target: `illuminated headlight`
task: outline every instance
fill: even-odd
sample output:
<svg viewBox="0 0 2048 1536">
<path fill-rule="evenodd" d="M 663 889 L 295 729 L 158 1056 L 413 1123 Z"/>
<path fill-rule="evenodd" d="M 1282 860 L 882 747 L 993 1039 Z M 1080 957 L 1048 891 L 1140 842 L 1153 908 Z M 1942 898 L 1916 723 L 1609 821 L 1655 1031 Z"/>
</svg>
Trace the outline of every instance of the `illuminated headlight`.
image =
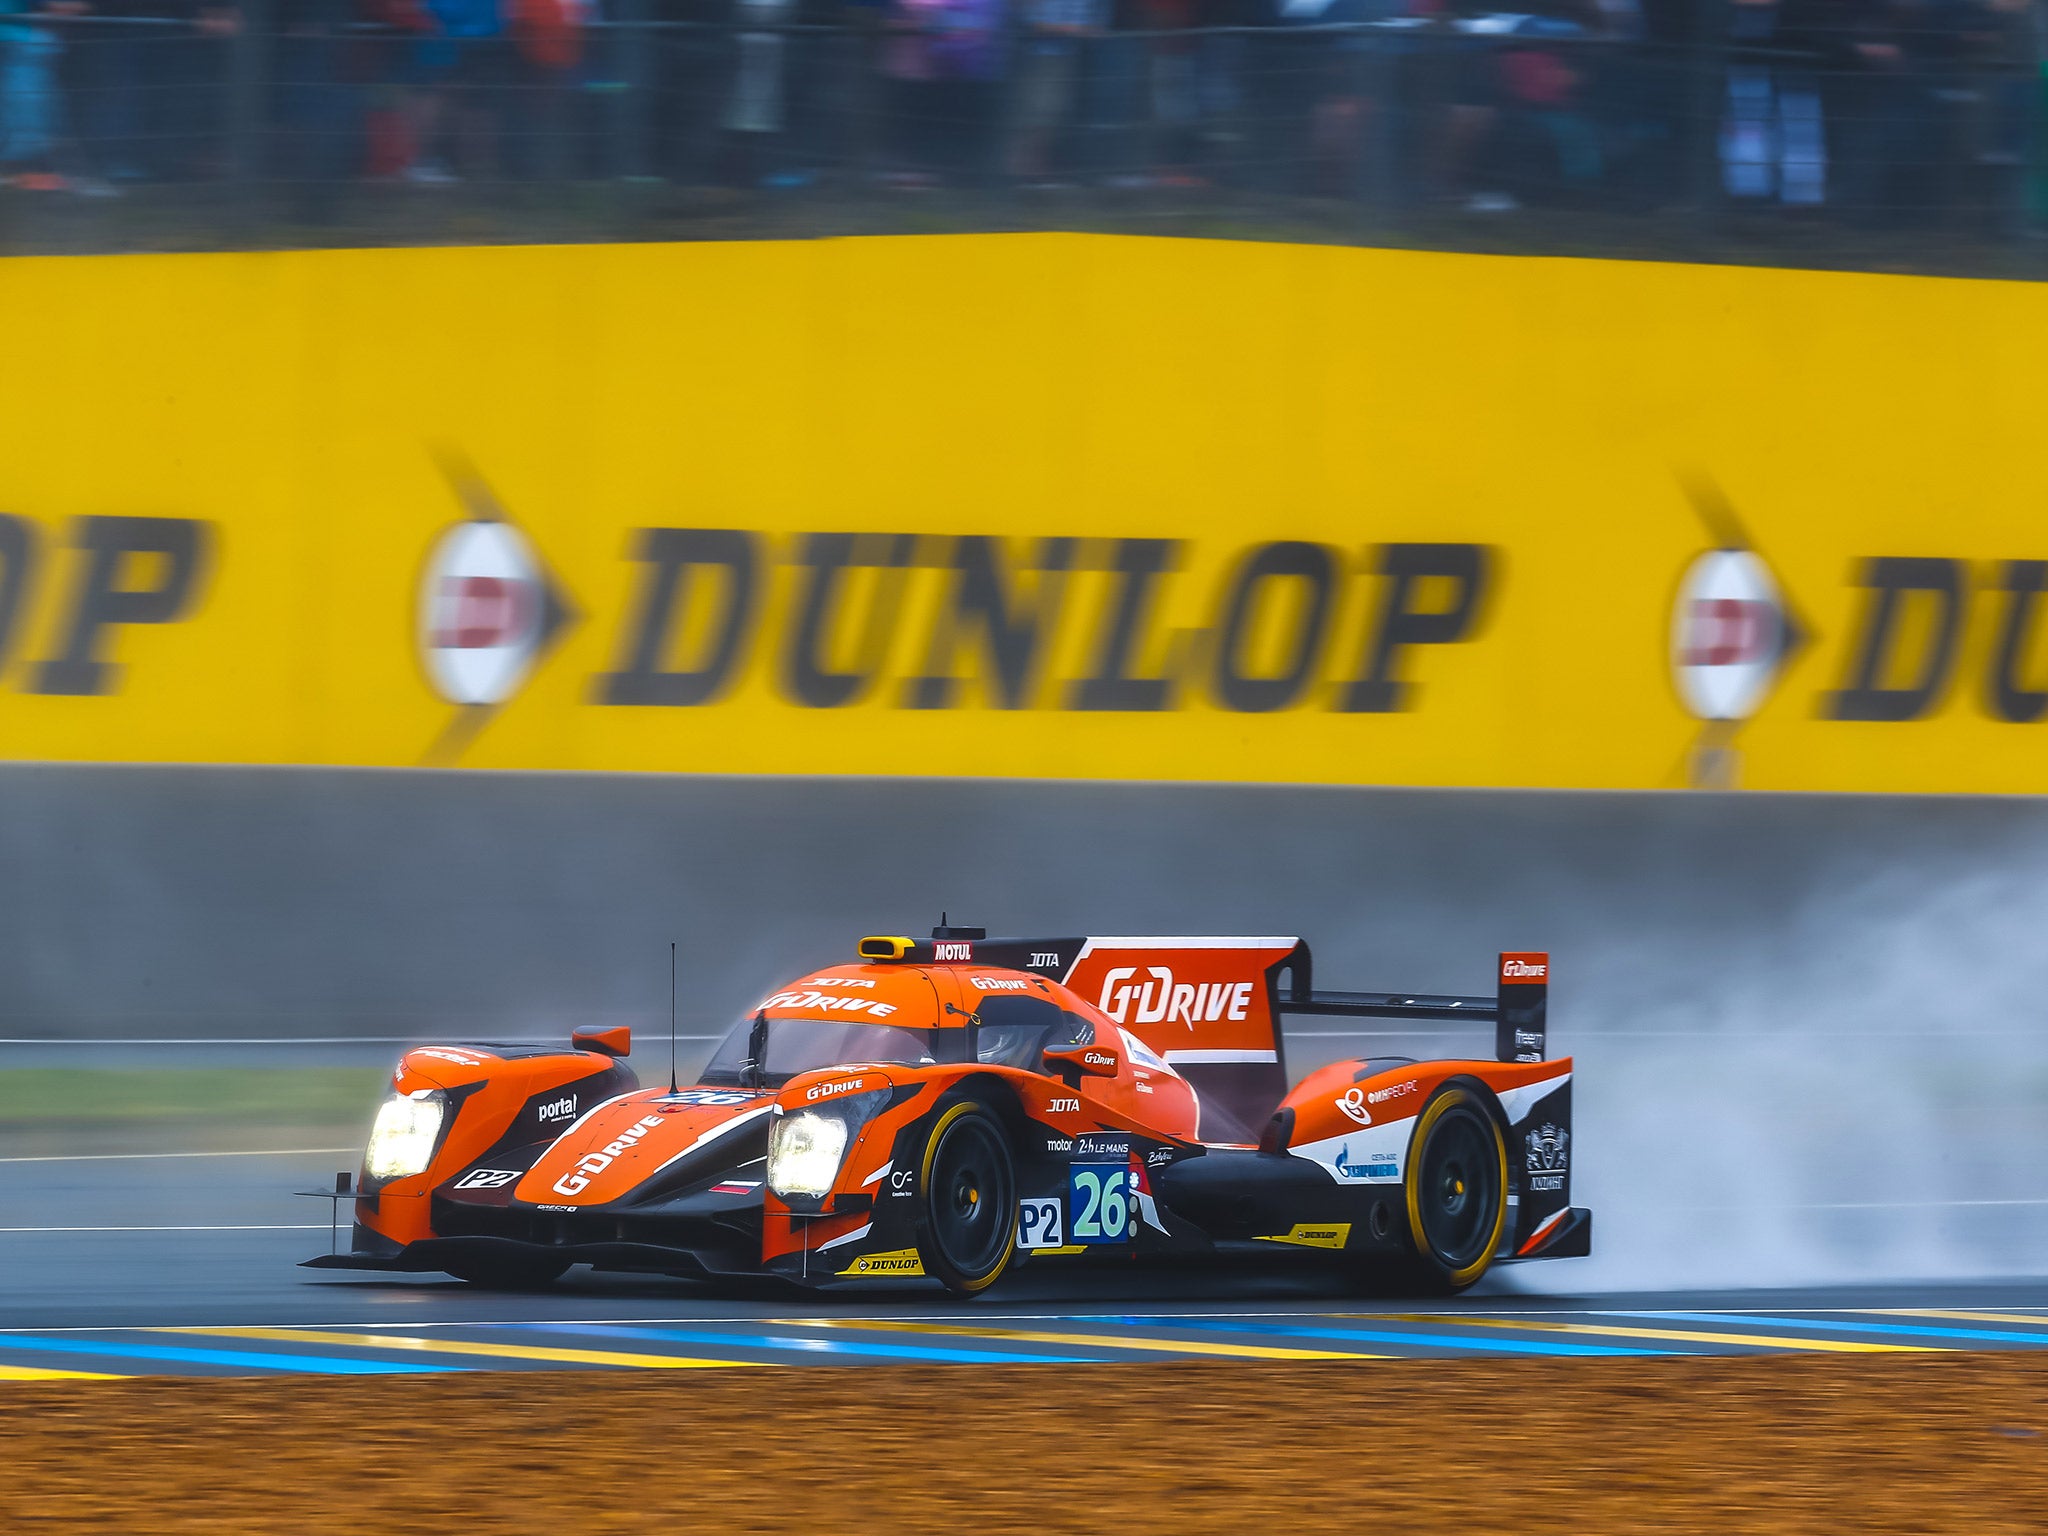
<svg viewBox="0 0 2048 1536">
<path fill-rule="evenodd" d="M 410 1095 L 394 1094 L 380 1106 L 368 1143 L 364 1169 L 370 1178 L 381 1180 L 401 1178 L 421 1173 L 431 1160 L 445 1112 L 445 1094 L 438 1090 L 422 1090 Z"/>
<path fill-rule="evenodd" d="M 765 1174 L 769 1188 L 778 1196 L 823 1196 L 830 1192 L 846 1150 L 849 1134 L 847 1124 L 840 1117 L 804 1110 L 782 1116 L 772 1127 Z"/>
</svg>

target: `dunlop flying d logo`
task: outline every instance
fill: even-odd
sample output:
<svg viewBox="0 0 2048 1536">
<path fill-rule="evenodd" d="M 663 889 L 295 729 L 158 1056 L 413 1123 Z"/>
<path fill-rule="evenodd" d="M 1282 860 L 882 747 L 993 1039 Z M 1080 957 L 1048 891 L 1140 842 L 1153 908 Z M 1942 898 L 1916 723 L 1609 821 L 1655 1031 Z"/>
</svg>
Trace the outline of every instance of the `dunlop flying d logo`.
<svg viewBox="0 0 2048 1536">
<path fill-rule="evenodd" d="M 451 459 L 443 464 L 471 517 L 444 530 L 429 550 L 419 582 L 416 622 L 418 651 L 429 684 L 440 697 L 463 710 L 428 754 L 428 762 L 453 760 L 497 708 L 518 693 L 576 616 L 530 539 L 504 516 L 488 486 L 464 464 Z"/>
<path fill-rule="evenodd" d="M 1768 566 L 1753 550 L 1719 549 L 1697 556 L 1683 577 L 1672 617 L 1671 660 L 1676 688 L 1688 711 L 1705 722 L 1745 721 L 1758 711 L 1783 668 L 1790 633 L 1784 601 Z"/>
<path fill-rule="evenodd" d="M 1692 788 L 1733 788 L 1740 764 L 1732 743 L 1735 730 L 1763 707 L 1807 637 L 1784 591 L 1763 556 L 1756 551 L 1720 489 L 1702 476 L 1691 476 L 1686 482 L 1693 509 L 1719 546 L 1694 557 L 1680 579 L 1670 616 L 1669 661 L 1679 702 L 1704 725 L 1688 756 L 1686 778 Z"/>
</svg>

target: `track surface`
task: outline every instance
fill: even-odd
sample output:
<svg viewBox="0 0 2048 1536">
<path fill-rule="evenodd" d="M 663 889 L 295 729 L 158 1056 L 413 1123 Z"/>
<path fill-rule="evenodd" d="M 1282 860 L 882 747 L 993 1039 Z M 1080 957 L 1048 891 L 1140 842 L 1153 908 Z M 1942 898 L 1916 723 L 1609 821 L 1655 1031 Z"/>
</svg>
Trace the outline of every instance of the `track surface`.
<svg viewBox="0 0 2048 1536">
<path fill-rule="evenodd" d="M 1367 1302 L 1306 1276 L 1067 1275 L 1053 1284 L 1024 1275 L 968 1305 L 927 1293 L 722 1297 L 685 1284 L 576 1273 L 541 1295 L 496 1295 L 434 1278 L 319 1274 L 295 1263 L 328 1245 L 324 1207 L 283 1192 L 322 1181 L 338 1154 L 310 1149 L 300 1155 L 15 1161 L 0 1170 L 0 1380 L 59 1374 L 351 1374 L 472 1369 L 685 1368 L 779 1364 L 1062 1362 L 1178 1358 L 1352 1360 L 1407 1356 L 1712 1354 L 2048 1348 L 2048 1284 L 2028 1283 L 1608 1296 L 1517 1295 L 1507 1277 L 1452 1303 Z"/>
</svg>

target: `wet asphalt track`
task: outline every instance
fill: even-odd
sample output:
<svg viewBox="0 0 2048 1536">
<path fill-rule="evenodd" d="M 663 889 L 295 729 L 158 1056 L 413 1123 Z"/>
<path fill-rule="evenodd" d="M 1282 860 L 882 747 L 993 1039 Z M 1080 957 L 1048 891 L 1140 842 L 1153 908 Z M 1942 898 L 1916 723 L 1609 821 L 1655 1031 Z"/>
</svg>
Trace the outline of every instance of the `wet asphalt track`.
<svg viewBox="0 0 2048 1536">
<path fill-rule="evenodd" d="M 323 1206 L 285 1192 L 324 1182 L 337 1154 L 310 1150 L 305 1155 L 10 1161 L 0 1171 L 0 1380 L 83 1374 L 384 1374 L 456 1369 L 693 1368 L 758 1364 L 1009 1363 L 1188 1358 L 1263 1360 L 1530 1355 L 1597 1356 L 2048 1348 L 2048 1282 L 1640 1295 L 1525 1295 L 1504 1278 L 1454 1302 L 1363 1301 L 1308 1276 L 1189 1276 L 1147 1272 L 1015 1278 L 972 1304 L 953 1303 L 933 1291 L 831 1296 L 716 1295 L 686 1284 L 575 1272 L 544 1295 L 489 1294 L 446 1279 L 305 1272 L 295 1261 L 328 1246 Z"/>
</svg>

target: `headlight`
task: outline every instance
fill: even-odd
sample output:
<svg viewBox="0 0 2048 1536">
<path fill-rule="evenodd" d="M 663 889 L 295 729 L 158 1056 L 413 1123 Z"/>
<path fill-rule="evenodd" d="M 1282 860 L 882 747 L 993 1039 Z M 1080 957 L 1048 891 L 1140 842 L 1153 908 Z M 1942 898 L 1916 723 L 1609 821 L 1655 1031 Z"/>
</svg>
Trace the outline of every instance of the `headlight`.
<svg viewBox="0 0 2048 1536">
<path fill-rule="evenodd" d="M 445 1113 L 446 1094 L 437 1090 L 421 1090 L 410 1095 L 394 1094 L 380 1106 L 370 1137 L 364 1165 L 368 1176 L 381 1181 L 420 1174 L 430 1163 Z"/>
<path fill-rule="evenodd" d="M 778 1196 L 825 1196 L 832 1188 L 849 1140 L 848 1126 L 841 1117 L 805 1110 L 781 1116 L 772 1129 L 766 1167 L 767 1186 Z"/>
</svg>

